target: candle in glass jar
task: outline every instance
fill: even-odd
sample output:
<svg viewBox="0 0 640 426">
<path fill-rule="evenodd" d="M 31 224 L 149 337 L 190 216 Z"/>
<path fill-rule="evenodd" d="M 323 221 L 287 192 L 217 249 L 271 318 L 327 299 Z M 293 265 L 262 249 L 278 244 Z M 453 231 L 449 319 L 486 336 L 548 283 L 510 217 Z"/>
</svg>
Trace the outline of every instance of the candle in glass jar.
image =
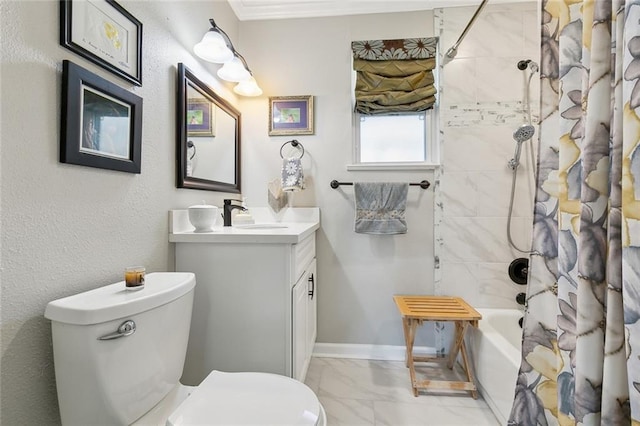
<svg viewBox="0 0 640 426">
<path fill-rule="evenodd" d="M 127 267 L 125 270 L 125 284 L 128 289 L 139 289 L 143 287 L 145 283 L 145 267 L 139 266 L 134 267 Z"/>
</svg>

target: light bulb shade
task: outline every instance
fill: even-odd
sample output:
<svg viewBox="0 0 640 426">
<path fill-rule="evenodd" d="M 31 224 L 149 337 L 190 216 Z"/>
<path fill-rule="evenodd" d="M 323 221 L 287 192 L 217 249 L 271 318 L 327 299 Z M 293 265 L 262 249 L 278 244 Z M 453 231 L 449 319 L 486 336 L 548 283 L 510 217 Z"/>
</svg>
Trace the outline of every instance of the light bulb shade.
<svg viewBox="0 0 640 426">
<path fill-rule="evenodd" d="M 234 92 L 240 95 L 245 96 L 259 96 L 263 93 L 262 89 L 258 86 L 256 81 L 254 77 L 250 77 L 250 79 L 238 83 L 234 88 Z"/>
<path fill-rule="evenodd" d="M 216 31 L 210 30 L 203 37 L 200 43 L 199 43 L 194 46 L 194 52 L 201 58 L 209 62 L 220 63 L 224 63 L 234 58 L 234 55 L 227 45 L 222 35 Z"/>
<path fill-rule="evenodd" d="M 234 56 L 232 60 L 225 62 L 223 66 L 218 70 L 217 75 L 222 79 L 228 81 L 235 82 L 239 82 L 247 80 L 251 78 L 251 75 L 242 62 L 239 58 Z"/>
</svg>

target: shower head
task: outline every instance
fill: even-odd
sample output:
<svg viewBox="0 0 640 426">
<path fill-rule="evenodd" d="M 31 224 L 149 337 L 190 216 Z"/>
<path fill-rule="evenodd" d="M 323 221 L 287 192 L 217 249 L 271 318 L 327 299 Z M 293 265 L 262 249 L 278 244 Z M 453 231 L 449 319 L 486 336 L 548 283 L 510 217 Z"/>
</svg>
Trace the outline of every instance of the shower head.
<svg viewBox="0 0 640 426">
<path fill-rule="evenodd" d="M 532 138 L 535 132 L 534 126 L 530 124 L 523 124 L 513 133 L 513 137 L 516 142 L 521 143 L 526 141 Z"/>
<path fill-rule="evenodd" d="M 530 124 L 523 124 L 513 133 L 513 137 L 517 143 L 516 146 L 514 156 L 508 163 L 509 168 L 516 171 L 519 165 L 520 157 L 521 153 L 522 143 L 532 138 L 535 132 L 534 126 Z"/>
</svg>

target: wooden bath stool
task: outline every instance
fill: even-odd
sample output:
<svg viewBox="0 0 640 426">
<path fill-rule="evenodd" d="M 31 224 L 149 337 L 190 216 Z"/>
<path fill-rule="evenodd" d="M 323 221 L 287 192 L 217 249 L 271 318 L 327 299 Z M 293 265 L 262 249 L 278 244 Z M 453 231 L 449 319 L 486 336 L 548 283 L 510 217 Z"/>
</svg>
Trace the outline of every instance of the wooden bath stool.
<svg viewBox="0 0 640 426">
<path fill-rule="evenodd" d="M 468 326 L 477 327 L 478 321 L 483 317 L 461 298 L 444 296 L 407 296 L 395 295 L 394 300 L 402 316 L 404 336 L 406 343 L 406 364 L 409 369 L 413 392 L 414 396 L 418 396 L 419 389 L 460 390 L 469 391 L 475 400 L 477 396 L 477 390 L 469 363 L 464 337 Z M 413 349 L 416 330 L 424 321 L 452 321 L 455 325 L 455 337 L 447 361 L 447 367 L 452 370 L 458 354 L 461 354 L 464 370 L 468 381 L 457 381 L 417 380 L 414 366 L 414 362 L 425 362 L 442 361 L 446 358 L 418 356 L 414 356 Z"/>
</svg>

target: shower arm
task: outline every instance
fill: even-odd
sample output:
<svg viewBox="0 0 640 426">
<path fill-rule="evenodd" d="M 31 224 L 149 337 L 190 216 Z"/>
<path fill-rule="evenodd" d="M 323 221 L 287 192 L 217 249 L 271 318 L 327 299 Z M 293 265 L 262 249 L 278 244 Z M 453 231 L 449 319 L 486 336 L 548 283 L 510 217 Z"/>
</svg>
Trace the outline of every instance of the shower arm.
<svg viewBox="0 0 640 426">
<path fill-rule="evenodd" d="M 479 6 L 454 45 L 447 51 L 445 56 L 450 59 L 452 59 L 456 56 L 458 47 L 463 40 L 480 13 L 485 6 L 488 0 L 483 0 Z"/>
</svg>

